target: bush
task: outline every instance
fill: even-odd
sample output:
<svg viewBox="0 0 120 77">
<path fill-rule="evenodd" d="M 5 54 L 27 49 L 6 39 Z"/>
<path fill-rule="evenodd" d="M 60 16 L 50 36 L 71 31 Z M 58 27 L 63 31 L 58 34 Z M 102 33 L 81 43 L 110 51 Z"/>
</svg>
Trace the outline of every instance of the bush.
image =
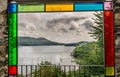
<svg viewBox="0 0 120 77">
<path fill-rule="evenodd" d="M 103 65 L 104 64 L 103 53 L 102 48 L 101 50 L 97 42 L 91 42 L 86 44 L 81 46 L 77 46 L 74 50 L 73 55 L 75 59 L 76 57 L 76 60 L 77 64 L 82 65 L 80 64 L 85 65 Z"/>
<path fill-rule="evenodd" d="M 38 76 L 45 77 L 64 77 L 64 74 L 60 67 L 52 64 L 50 62 L 46 61 L 47 62 L 44 62 L 39 65 L 38 66 L 38 70 L 34 70 L 32 74 L 32 77 L 40 77 Z"/>
</svg>

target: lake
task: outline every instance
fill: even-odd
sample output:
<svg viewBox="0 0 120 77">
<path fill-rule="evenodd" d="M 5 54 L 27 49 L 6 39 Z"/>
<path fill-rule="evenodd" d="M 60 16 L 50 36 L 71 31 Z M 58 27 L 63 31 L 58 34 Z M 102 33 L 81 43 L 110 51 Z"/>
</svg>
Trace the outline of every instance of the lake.
<svg viewBox="0 0 120 77">
<path fill-rule="evenodd" d="M 75 64 L 74 59 L 71 55 L 71 54 L 75 48 L 74 46 L 18 46 L 18 55 L 19 53 L 18 58 L 18 65 L 36 65 L 42 61 L 48 61 L 52 63 L 52 64 L 56 64 L 60 63 L 62 65 L 76 65 L 76 62 Z"/>
</svg>

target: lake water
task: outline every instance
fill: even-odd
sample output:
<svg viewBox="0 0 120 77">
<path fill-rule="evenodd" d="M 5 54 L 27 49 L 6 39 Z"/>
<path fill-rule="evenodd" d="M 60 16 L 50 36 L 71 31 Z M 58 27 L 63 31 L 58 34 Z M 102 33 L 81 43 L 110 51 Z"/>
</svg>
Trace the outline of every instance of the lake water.
<svg viewBox="0 0 120 77">
<path fill-rule="evenodd" d="M 71 54 L 75 48 L 74 46 L 19 46 L 18 49 L 18 55 L 19 53 L 18 58 L 18 65 L 36 65 L 42 61 L 48 61 L 52 63 L 52 64 L 56 64 L 60 63 L 62 65 L 76 65 L 76 62 L 75 64 L 74 59 L 71 55 Z"/>
</svg>

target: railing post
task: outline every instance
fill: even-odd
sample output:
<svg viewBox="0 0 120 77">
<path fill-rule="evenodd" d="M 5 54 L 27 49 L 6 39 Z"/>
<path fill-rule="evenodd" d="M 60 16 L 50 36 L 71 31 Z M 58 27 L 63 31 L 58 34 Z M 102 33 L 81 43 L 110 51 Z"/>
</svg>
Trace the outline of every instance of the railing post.
<svg viewBox="0 0 120 77">
<path fill-rule="evenodd" d="M 71 66 L 69 64 L 69 77 L 71 77 Z"/>
<path fill-rule="evenodd" d="M 27 64 L 26 66 L 26 77 L 27 77 Z"/>
<path fill-rule="evenodd" d="M 79 67 L 79 77 L 80 77 L 80 65 Z"/>
<path fill-rule="evenodd" d="M 41 71 L 42 69 L 41 65 L 39 66 L 40 68 L 40 77 L 42 77 Z"/>
<path fill-rule="evenodd" d="M 83 66 L 84 72 L 84 77 L 85 77 L 85 66 Z"/>
<path fill-rule="evenodd" d="M 75 69 L 75 65 L 74 68 L 74 77 L 76 77 Z"/>
<path fill-rule="evenodd" d="M 32 65 L 30 66 L 31 70 L 30 68 L 31 72 L 31 77 L 32 77 Z"/>
<path fill-rule="evenodd" d="M 48 66 L 49 70 L 49 76 L 51 77 L 51 66 Z"/>
<path fill-rule="evenodd" d="M 89 77 L 90 77 L 90 67 L 88 67 L 89 71 L 89 75 L 88 73 Z"/>
<path fill-rule="evenodd" d="M 21 75 L 23 75 L 23 66 L 21 66 Z"/>
<path fill-rule="evenodd" d="M 65 64 L 64 67 L 64 77 L 66 77 L 66 73 Z"/>
<path fill-rule="evenodd" d="M 37 66 L 35 66 L 35 77 L 36 77 L 36 73 L 38 70 L 37 71 Z"/>
</svg>

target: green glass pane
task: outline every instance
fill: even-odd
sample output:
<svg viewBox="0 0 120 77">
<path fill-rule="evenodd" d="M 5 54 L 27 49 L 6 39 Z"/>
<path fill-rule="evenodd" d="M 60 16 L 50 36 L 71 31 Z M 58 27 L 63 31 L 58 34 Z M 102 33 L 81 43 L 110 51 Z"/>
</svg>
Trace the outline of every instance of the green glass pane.
<svg viewBox="0 0 120 77">
<path fill-rule="evenodd" d="M 43 12 L 44 10 L 44 4 L 32 5 L 28 4 L 30 5 L 26 4 L 18 4 L 18 12 L 25 12 L 38 11 Z"/>
<path fill-rule="evenodd" d="M 16 50 L 18 49 L 14 48 L 9 50 L 12 52 L 9 52 L 9 65 L 16 65 L 17 63 L 17 55 Z"/>
<path fill-rule="evenodd" d="M 9 13 L 8 16 L 8 26 L 9 30 L 8 39 L 9 53 L 9 65 L 16 65 L 17 63 L 17 39 L 16 41 L 17 37 L 17 32 L 16 28 L 17 30 L 16 26 L 17 26 L 16 22 L 17 18 L 17 14 L 15 13 Z"/>
</svg>

